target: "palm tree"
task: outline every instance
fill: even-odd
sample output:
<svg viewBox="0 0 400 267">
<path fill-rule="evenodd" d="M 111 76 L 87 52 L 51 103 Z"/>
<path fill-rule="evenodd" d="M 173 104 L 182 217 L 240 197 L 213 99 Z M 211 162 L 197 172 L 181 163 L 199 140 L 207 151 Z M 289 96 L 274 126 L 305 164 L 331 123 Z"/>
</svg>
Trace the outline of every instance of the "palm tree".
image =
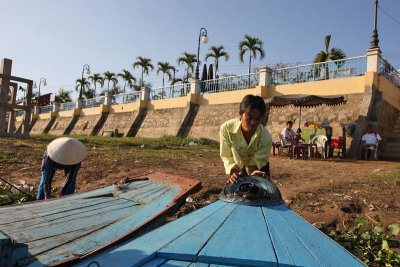
<svg viewBox="0 0 400 267">
<path fill-rule="evenodd" d="M 84 77 L 81 79 L 77 79 L 76 81 L 76 85 L 75 89 L 78 93 L 80 89 L 82 86 L 82 94 L 84 94 L 86 90 L 90 89 L 90 82 Z"/>
<path fill-rule="evenodd" d="M 118 73 L 117 76 L 122 78 L 124 81 L 123 93 L 125 93 L 126 84 L 128 83 L 128 85 L 131 89 L 133 87 L 134 83 L 135 81 L 136 83 L 136 79 L 128 70 L 124 69 L 123 68 L 122 73 Z"/>
<path fill-rule="evenodd" d="M 209 50 L 213 51 L 207 54 L 206 53 L 205 59 L 207 62 L 207 59 L 211 57 L 214 58 L 215 72 L 215 76 L 217 76 L 217 73 L 219 65 L 219 59 L 220 57 L 224 57 L 226 61 L 229 59 L 229 54 L 228 56 L 227 52 L 223 51 L 224 50 L 224 46 L 218 46 L 220 47 L 212 46 Z"/>
<path fill-rule="evenodd" d="M 62 88 L 60 88 L 58 93 L 57 97 L 61 99 L 65 102 L 71 102 L 72 100 L 69 94 L 72 92 L 70 91 L 65 90 Z"/>
<path fill-rule="evenodd" d="M 177 83 L 183 83 L 184 81 L 185 80 L 178 78 L 174 78 L 176 79 L 172 79 L 171 82 L 171 86 L 175 85 Z"/>
<path fill-rule="evenodd" d="M 244 62 L 243 57 L 246 52 L 249 51 L 249 65 L 248 72 L 250 75 L 251 69 L 251 60 L 252 56 L 255 60 L 257 56 L 257 51 L 260 55 L 260 59 L 263 59 L 265 53 L 262 47 L 263 46 L 263 42 L 259 39 L 255 37 L 254 38 L 246 34 L 245 36 L 245 40 L 241 41 L 239 44 L 239 49 L 240 51 L 239 58 L 242 63 Z"/>
<path fill-rule="evenodd" d="M 330 51 L 329 48 L 331 37 L 331 35 L 327 35 L 324 40 L 325 44 L 325 51 L 321 50 L 315 57 L 313 62 L 315 63 L 326 62 L 330 60 L 337 60 L 342 59 L 346 57 L 345 53 L 339 48 L 332 48 Z"/>
<path fill-rule="evenodd" d="M 331 39 L 331 35 L 327 35 L 324 39 L 325 45 L 325 51 L 321 50 L 315 57 L 313 63 L 328 62 L 326 61 L 333 60 L 337 60 L 342 59 L 346 57 L 345 53 L 339 48 L 333 48 L 329 50 L 330 41 Z M 322 80 L 323 79 L 329 79 L 329 73 L 328 64 L 321 64 L 323 65 L 319 67 L 323 67 L 321 75 Z M 320 69 L 321 68 L 317 68 L 315 72 L 318 76 Z"/>
<path fill-rule="evenodd" d="M 189 74 L 189 70 L 193 71 L 194 70 L 194 66 L 193 64 L 197 62 L 197 58 L 195 54 L 191 54 L 186 52 L 184 52 L 182 57 L 179 57 L 177 61 L 178 65 L 182 64 L 180 63 L 184 63 L 187 65 L 186 72 L 186 83 L 188 80 Z M 200 62 L 199 63 L 200 65 Z"/>
<path fill-rule="evenodd" d="M 94 73 L 94 74 L 88 77 L 93 83 L 94 85 L 94 97 L 96 97 L 96 84 L 99 82 L 101 86 L 104 86 L 104 81 L 102 77 L 101 77 L 99 73 Z"/>
<path fill-rule="evenodd" d="M 109 84 L 111 80 L 113 83 L 113 87 L 115 87 L 118 82 L 116 75 L 116 74 L 109 71 L 104 72 L 104 77 L 103 79 L 108 81 L 107 92 L 109 92 Z"/>
<path fill-rule="evenodd" d="M 90 99 L 95 97 L 94 93 L 94 89 L 88 88 L 87 90 L 83 91 L 83 94 L 86 99 Z"/>
<path fill-rule="evenodd" d="M 170 81 L 171 79 L 171 73 L 170 71 L 175 69 L 176 68 L 172 66 L 168 63 L 170 62 L 158 62 L 157 65 L 158 63 L 157 76 L 161 71 L 163 74 L 163 80 L 162 87 L 164 87 L 164 77 L 166 73 L 168 77 Z"/>
<path fill-rule="evenodd" d="M 133 63 L 133 68 L 140 67 L 142 68 L 141 75 L 141 82 L 140 84 L 142 88 L 143 86 L 143 75 L 144 73 L 148 75 L 149 74 L 149 70 L 153 70 L 154 68 L 154 67 L 151 63 L 151 59 L 147 58 L 145 58 L 138 56 L 137 59 L 137 61 Z"/>
</svg>

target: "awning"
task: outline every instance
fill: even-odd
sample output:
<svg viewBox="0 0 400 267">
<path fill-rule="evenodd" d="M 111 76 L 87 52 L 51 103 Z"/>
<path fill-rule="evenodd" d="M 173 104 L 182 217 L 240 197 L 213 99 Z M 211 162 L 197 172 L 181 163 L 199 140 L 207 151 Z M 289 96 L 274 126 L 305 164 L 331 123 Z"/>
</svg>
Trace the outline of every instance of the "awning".
<svg viewBox="0 0 400 267">
<path fill-rule="evenodd" d="M 297 95 L 289 95 L 277 96 L 270 98 L 266 100 L 266 104 L 276 107 L 280 107 L 288 105 L 293 105 L 297 107 L 313 107 L 325 104 L 329 106 L 343 104 L 347 102 L 343 96 L 328 96 L 306 95 L 299 94 Z"/>
</svg>

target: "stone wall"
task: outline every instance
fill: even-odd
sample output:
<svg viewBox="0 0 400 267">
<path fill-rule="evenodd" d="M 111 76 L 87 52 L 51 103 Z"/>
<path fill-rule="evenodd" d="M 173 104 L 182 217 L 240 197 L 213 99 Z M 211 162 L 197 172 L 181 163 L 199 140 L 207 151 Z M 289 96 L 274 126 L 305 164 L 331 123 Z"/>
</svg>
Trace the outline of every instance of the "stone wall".
<svg viewBox="0 0 400 267">
<path fill-rule="evenodd" d="M 46 127 L 50 122 L 51 119 L 50 118 L 48 119 L 38 119 L 33 126 L 30 132 L 30 134 L 42 134 Z"/>
<path fill-rule="evenodd" d="M 82 114 L 79 118 L 70 134 L 73 135 L 90 135 L 96 124 L 99 119 L 100 119 L 101 115 L 88 115 L 84 116 Z"/>
<path fill-rule="evenodd" d="M 48 134 L 53 135 L 63 135 L 64 132 L 67 128 L 70 122 L 72 121 L 73 117 L 57 117 L 54 123 L 48 133 Z M 35 125 L 40 121 L 41 120 L 38 120 Z"/>
<path fill-rule="evenodd" d="M 383 143 L 390 137 L 395 137 L 393 134 L 393 127 L 395 126 L 400 114 L 400 111 L 398 110 L 386 101 L 384 100 L 381 107 L 378 124 L 377 129 L 377 130 L 382 138 Z"/>
<path fill-rule="evenodd" d="M 117 129 L 119 134 L 126 134 L 129 130 L 138 113 L 138 111 L 131 111 L 133 112 L 112 113 L 109 114 L 102 128 L 99 132 L 100 137 L 104 132 L 109 131 L 114 132 L 116 128 Z"/>
<path fill-rule="evenodd" d="M 146 116 L 139 129 L 136 135 L 138 137 L 143 137 L 156 138 L 161 137 L 167 135 L 172 136 L 176 136 L 182 124 L 189 109 L 187 108 L 174 108 L 170 109 L 166 109 L 148 110 Z"/>
<path fill-rule="evenodd" d="M 230 104 L 208 105 L 200 105 L 197 115 L 189 132 L 188 137 L 191 138 L 205 138 L 217 141 L 219 141 L 219 129 L 221 124 L 226 121 L 234 118 L 238 117 L 239 107 L 239 103 L 234 103 Z"/>
<path fill-rule="evenodd" d="M 353 94 L 351 95 L 345 95 L 347 103 L 343 105 L 331 106 L 321 106 L 309 108 L 302 108 L 301 124 L 301 128 L 304 128 L 304 122 L 317 123 L 321 123 L 326 118 L 328 119 L 333 130 L 333 136 L 342 136 L 342 129 L 340 124 L 345 124 L 356 121 L 358 117 L 361 101 L 362 103 L 363 94 Z M 299 107 L 289 106 L 279 108 L 273 106 L 270 110 L 267 125 L 267 129 L 271 132 L 273 141 L 278 141 L 282 129 L 286 127 L 286 121 L 291 120 L 294 122 L 293 128 L 295 132 L 298 127 Z M 349 147 L 352 138 L 347 137 L 347 144 Z"/>
</svg>

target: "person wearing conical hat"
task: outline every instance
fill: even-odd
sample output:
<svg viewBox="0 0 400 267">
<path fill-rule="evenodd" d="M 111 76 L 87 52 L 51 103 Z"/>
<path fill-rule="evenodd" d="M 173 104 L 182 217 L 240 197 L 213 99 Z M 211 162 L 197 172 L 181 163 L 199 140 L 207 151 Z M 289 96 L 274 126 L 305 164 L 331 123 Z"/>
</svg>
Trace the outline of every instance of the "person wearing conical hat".
<svg viewBox="0 0 400 267">
<path fill-rule="evenodd" d="M 63 169 L 66 177 L 61 192 L 62 195 L 74 194 L 75 189 L 76 178 L 82 162 L 86 156 L 86 149 L 83 143 L 75 139 L 67 137 L 62 137 L 54 140 L 48 145 L 43 157 L 42 166 L 42 175 L 37 195 L 37 200 L 46 199 L 50 197 L 52 180 L 57 169 Z"/>
</svg>

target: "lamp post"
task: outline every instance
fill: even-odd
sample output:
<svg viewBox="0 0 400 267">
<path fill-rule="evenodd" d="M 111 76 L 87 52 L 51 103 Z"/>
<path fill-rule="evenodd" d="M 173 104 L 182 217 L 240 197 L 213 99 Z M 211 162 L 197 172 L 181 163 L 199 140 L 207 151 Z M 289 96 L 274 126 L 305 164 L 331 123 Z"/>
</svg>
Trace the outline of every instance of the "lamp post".
<svg viewBox="0 0 400 267">
<path fill-rule="evenodd" d="M 86 63 L 83 67 L 82 71 L 81 82 L 81 87 L 79 95 L 79 99 L 82 99 L 83 83 L 84 83 L 83 80 L 84 71 L 86 70 L 88 75 L 91 73 L 90 70 L 90 66 L 87 64 Z"/>
<path fill-rule="evenodd" d="M 40 98 L 40 90 L 42 82 L 43 82 L 43 85 L 46 86 L 47 86 L 47 82 L 46 78 L 41 78 L 39 83 L 38 94 L 38 99 L 36 105 L 37 106 L 39 106 Z M 33 88 L 37 88 L 36 82 L 34 82 Z"/>
<path fill-rule="evenodd" d="M 207 34 L 207 30 L 205 28 L 201 28 L 200 31 L 198 42 L 198 46 L 197 61 L 196 69 L 195 73 L 195 77 L 198 81 L 199 77 L 199 61 L 200 43 L 200 39 L 203 43 L 207 43 L 209 39 L 208 40 Z"/>
<path fill-rule="evenodd" d="M 375 5 L 374 22 L 374 27 L 371 40 L 371 49 L 378 48 L 379 50 L 379 42 L 377 30 L 377 16 L 378 0 L 375 0 Z"/>
</svg>

